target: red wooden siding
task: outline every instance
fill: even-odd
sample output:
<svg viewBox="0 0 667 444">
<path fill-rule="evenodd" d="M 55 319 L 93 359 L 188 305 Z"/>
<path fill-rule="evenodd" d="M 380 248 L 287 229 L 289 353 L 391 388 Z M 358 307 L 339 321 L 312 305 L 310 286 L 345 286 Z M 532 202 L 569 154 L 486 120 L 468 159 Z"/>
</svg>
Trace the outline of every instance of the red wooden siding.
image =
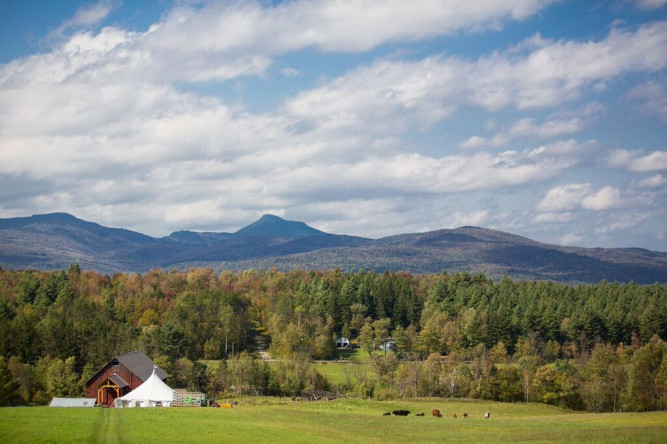
<svg viewBox="0 0 667 444">
<path fill-rule="evenodd" d="M 144 382 L 141 380 L 122 364 L 117 362 L 110 362 L 97 373 L 93 379 L 89 380 L 86 389 L 86 397 L 93 398 L 97 398 L 98 387 L 108 378 L 114 374 L 116 374 L 122 378 L 129 386 L 121 390 L 120 396 L 121 396 L 135 389 Z M 104 404 L 109 405 L 113 401 L 110 401 Z"/>
</svg>

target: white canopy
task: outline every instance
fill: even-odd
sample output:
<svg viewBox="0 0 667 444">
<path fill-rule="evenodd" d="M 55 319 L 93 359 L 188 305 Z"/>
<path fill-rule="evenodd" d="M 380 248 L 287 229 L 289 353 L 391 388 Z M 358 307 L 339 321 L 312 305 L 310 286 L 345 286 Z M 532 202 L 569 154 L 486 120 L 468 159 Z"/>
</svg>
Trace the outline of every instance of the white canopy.
<svg viewBox="0 0 667 444">
<path fill-rule="evenodd" d="M 171 406 L 174 391 L 157 376 L 154 369 L 150 377 L 141 385 L 131 392 L 115 400 L 115 407 L 140 407 Z"/>
</svg>

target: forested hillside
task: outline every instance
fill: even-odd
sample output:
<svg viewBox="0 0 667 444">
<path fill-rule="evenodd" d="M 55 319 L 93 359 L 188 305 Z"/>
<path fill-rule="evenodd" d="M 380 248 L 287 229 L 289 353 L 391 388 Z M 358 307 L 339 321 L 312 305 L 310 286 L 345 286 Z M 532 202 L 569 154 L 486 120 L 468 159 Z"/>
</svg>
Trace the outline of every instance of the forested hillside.
<svg viewBox="0 0 667 444">
<path fill-rule="evenodd" d="M 384 398 L 427 396 L 472 397 L 510 401 L 531 400 L 590 410 L 642 410 L 667 408 L 667 348 L 666 344 L 667 292 L 664 286 L 609 283 L 572 286 L 543 282 L 492 281 L 484 276 L 464 273 L 415 276 L 408 273 L 277 271 L 214 272 L 210 269 L 193 269 L 186 272 L 153 270 L 146 274 L 102 274 L 80 270 L 77 264 L 65 271 L 45 272 L 0 270 L 0 391 L 3 404 L 46 402 L 52 396 L 76 395 L 89 375 L 115 355 L 141 348 L 172 376 L 170 382 L 218 395 L 236 383 L 242 367 L 245 378 L 241 386 L 258 393 L 298 395 L 303 389 L 317 387 Z M 335 355 L 335 338 L 345 336 L 360 346 L 375 372 L 372 377 L 360 378 L 354 386 L 333 387 L 307 364 L 312 359 L 329 359 Z M 273 367 L 256 358 L 254 337 L 261 334 L 269 340 L 269 351 L 281 361 Z M 391 336 L 397 343 L 396 353 L 382 354 L 376 346 Z"/>
</svg>

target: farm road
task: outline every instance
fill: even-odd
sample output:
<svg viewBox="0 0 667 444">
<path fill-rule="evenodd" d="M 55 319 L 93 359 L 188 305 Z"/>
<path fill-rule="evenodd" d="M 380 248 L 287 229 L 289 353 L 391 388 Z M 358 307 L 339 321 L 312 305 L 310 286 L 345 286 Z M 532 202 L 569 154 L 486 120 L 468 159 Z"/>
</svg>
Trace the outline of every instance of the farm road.
<svg viewBox="0 0 667 444">
<path fill-rule="evenodd" d="M 101 409 L 101 414 L 95 428 L 94 441 L 97 444 L 119 444 L 124 442 L 123 435 L 123 429 L 120 416 L 115 409 Z"/>
</svg>

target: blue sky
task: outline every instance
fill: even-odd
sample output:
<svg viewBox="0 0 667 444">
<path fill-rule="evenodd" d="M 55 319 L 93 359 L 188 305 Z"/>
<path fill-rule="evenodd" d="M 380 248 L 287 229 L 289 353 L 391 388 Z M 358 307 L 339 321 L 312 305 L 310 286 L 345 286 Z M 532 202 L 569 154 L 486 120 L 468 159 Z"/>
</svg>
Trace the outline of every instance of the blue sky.
<svg viewBox="0 0 667 444">
<path fill-rule="evenodd" d="M 667 252 L 667 0 L 591 0 L 341 1 L 75 1 L 0 1 L 0 218 L 63 211 L 103 224 L 164 236 L 176 230 L 234 231 L 268 212 L 330 232 L 371 237 L 474 225 L 504 230 L 549 243 L 595 247 L 642 247 Z"/>
</svg>

